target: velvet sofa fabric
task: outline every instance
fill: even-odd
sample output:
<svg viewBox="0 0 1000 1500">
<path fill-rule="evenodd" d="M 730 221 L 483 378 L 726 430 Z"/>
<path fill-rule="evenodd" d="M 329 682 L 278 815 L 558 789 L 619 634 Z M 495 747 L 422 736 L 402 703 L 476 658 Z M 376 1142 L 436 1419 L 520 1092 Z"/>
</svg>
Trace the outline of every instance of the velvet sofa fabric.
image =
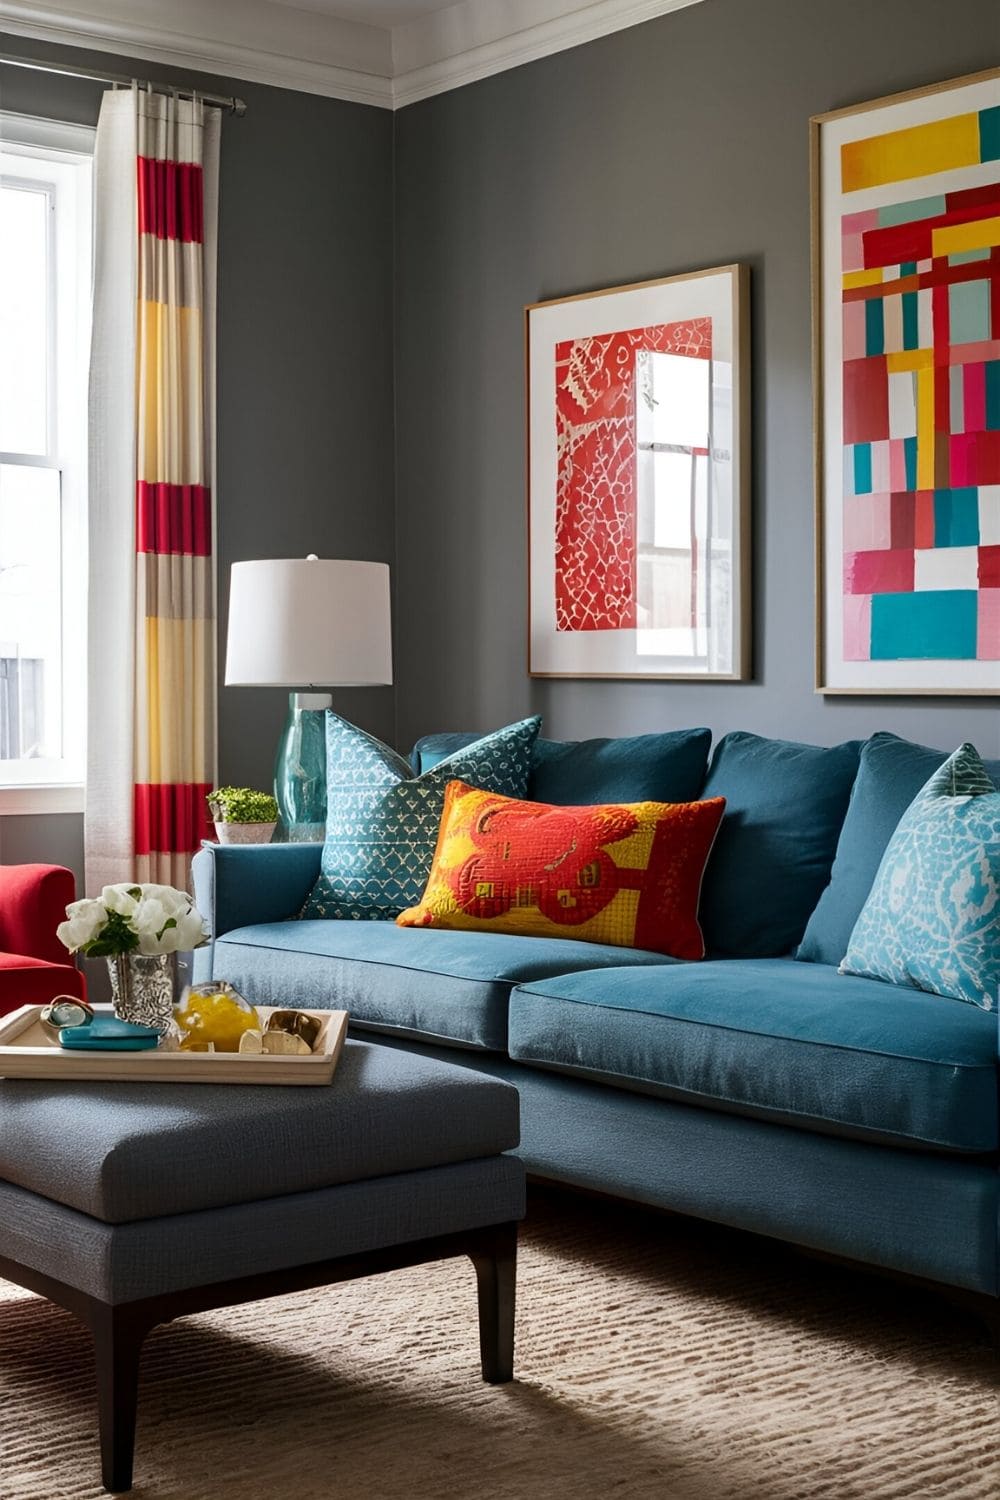
<svg viewBox="0 0 1000 1500">
<path fill-rule="evenodd" d="M 857 774 L 837 845 L 830 881 L 810 918 L 796 956 L 803 961 L 838 965 L 846 954 L 851 934 L 874 882 L 881 859 L 902 816 L 931 776 L 945 763 L 948 754 L 884 733 L 878 733 L 863 745 Z M 987 760 L 984 767 L 994 783 L 1000 789 L 1000 761 Z"/>
<path fill-rule="evenodd" d="M 622 738 L 599 738 L 576 742 L 541 739 L 536 740 L 526 795 L 530 800 L 566 805 L 590 805 L 641 801 L 688 802 L 698 797 L 704 779 L 712 733 L 707 727 Z M 411 758 L 415 768 L 422 772 L 475 740 L 478 736 L 462 733 L 428 735 L 417 742 Z"/>
<path fill-rule="evenodd" d="M 517 987 L 510 999 L 509 1050 L 512 1059 L 537 1066 L 569 1069 L 604 1082 L 744 1114 L 761 1114 L 790 1125 L 943 1150 L 986 1153 L 998 1150 L 996 1019 L 973 1007 L 870 980 L 839 975 L 833 968 L 782 960 L 738 960 L 674 966 L 667 970 L 584 972 Z"/>
<path fill-rule="evenodd" d="M 304 1087 L 65 1083 L 56 1088 L 46 1081 L 0 1081 L 0 1179 L 107 1223 L 121 1223 L 226 1206 L 487 1157 L 518 1145 L 518 1099 L 515 1089 L 482 1076 L 357 1041 L 347 1042 L 332 1087 Z"/>
<path fill-rule="evenodd" d="M 37 864 L 0 865 L 0 1016 L 27 1004 L 45 1004 L 61 993 L 86 999 L 86 981 L 55 934 L 57 926 L 63 920 L 67 905 L 75 899 L 75 881 L 71 871 L 61 866 Z"/>
<path fill-rule="evenodd" d="M 726 813 L 708 864 L 702 889 L 701 920 L 709 955 L 747 958 L 779 956 L 790 952 L 800 941 L 817 900 L 828 881 L 859 760 L 860 742 L 853 741 L 826 748 L 735 732 L 725 736 L 715 748 L 701 797 L 726 797 Z"/>
<path fill-rule="evenodd" d="M 308 1004 L 349 1009 L 354 1026 L 439 1038 L 463 1046 L 506 1051 L 508 998 L 512 986 L 526 979 L 543 978 L 577 969 L 669 964 L 674 961 L 659 954 L 571 940 L 522 937 L 497 933 L 468 933 L 403 929 L 392 923 L 362 923 L 332 920 L 264 923 L 227 932 L 216 944 L 213 976 L 227 979 L 253 1002 L 267 1005 Z"/>
</svg>

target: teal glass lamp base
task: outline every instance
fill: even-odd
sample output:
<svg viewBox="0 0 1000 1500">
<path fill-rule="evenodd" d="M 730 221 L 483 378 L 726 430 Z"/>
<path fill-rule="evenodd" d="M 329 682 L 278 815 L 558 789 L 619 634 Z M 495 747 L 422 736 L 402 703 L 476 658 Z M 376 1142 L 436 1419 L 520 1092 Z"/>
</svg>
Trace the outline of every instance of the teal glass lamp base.
<svg viewBox="0 0 1000 1500">
<path fill-rule="evenodd" d="M 288 716 L 277 749 L 274 777 L 274 793 L 279 809 L 280 827 L 275 840 L 285 842 L 320 842 L 324 839 L 327 806 L 326 783 L 326 711 L 333 704 L 329 693 L 290 693 Z"/>
</svg>

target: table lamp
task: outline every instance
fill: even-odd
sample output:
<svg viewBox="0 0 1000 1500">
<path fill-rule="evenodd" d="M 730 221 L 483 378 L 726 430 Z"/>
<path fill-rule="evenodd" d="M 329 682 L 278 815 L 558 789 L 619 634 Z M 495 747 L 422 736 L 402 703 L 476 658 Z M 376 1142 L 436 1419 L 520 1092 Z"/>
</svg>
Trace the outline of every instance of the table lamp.
<svg viewBox="0 0 1000 1500">
<path fill-rule="evenodd" d="M 392 684 L 389 567 L 381 563 L 321 559 L 312 554 L 306 558 L 238 562 L 232 565 L 225 679 L 226 685 L 279 686 L 300 689 L 289 693 L 289 714 L 278 746 L 273 784 L 281 821 L 281 837 L 291 841 L 312 841 L 324 837 L 326 812 L 325 711 L 332 706 L 331 694 L 318 688 Z"/>
</svg>

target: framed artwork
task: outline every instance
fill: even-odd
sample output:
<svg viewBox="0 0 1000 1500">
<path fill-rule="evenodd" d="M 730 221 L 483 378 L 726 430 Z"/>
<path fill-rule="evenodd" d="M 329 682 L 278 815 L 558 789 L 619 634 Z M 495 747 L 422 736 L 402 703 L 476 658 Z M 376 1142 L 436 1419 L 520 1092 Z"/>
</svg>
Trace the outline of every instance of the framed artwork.
<svg viewBox="0 0 1000 1500">
<path fill-rule="evenodd" d="M 526 308 L 530 608 L 529 669 L 532 676 L 741 680 L 749 676 L 748 268 L 727 266 L 534 304 Z"/>
<path fill-rule="evenodd" d="M 1000 74 L 1000 69 L 817 117 L 812 122 L 814 358 L 817 514 L 817 686 L 822 693 L 1000 694 Z"/>
</svg>

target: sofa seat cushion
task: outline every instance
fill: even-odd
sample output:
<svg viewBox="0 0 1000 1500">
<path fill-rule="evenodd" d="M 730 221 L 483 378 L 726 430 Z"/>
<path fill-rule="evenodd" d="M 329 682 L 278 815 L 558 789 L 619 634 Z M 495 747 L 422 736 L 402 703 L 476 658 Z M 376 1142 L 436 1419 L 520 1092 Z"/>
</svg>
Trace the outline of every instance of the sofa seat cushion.
<svg viewBox="0 0 1000 1500">
<path fill-rule="evenodd" d="M 386 1047 L 351 1040 L 345 1045 L 332 1087 L 254 1087 L 124 1083 L 106 1084 L 16 1080 L 0 1081 L 0 1179 L 108 1223 L 123 1223 L 252 1202 L 489 1157 L 518 1146 L 520 1101 L 513 1086 L 480 1073 Z"/>
<path fill-rule="evenodd" d="M 660 954 L 582 941 L 485 933 L 403 929 L 390 922 L 318 921 L 292 920 L 234 929 L 215 942 L 214 977 L 227 979 L 255 1003 L 270 1005 L 304 1004 L 349 1010 L 353 1026 L 496 1051 L 506 1051 L 508 996 L 513 985 L 582 969 L 671 963 Z"/>
<path fill-rule="evenodd" d="M 786 960 L 747 960 L 671 966 L 655 972 L 621 969 L 600 973 L 582 973 L 520 986 L 511 996 L 509 1049 L 512 1059 L 596 1078 L 622 1087 L 833 1133 L 960 1152 L 988 1153 L 998 1149 L 996 1018 L 974 1007 L 871 980 L 840 975 L 831 967 Z"/>
</svg>

